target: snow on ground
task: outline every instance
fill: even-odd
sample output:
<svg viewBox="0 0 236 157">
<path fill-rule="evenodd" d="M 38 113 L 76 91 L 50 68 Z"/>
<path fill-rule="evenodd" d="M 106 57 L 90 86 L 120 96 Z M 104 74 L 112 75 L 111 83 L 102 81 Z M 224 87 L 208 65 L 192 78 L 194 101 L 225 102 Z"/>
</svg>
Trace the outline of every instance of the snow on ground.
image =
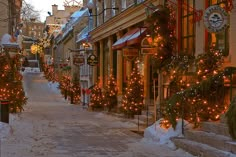
<svg viewBox="0 0 236 157">
<path fill-rule="evenodd" d="M 160 124 L 161 120 L 158 121 L 151 126 L 146 129 L 145 128 L 144 134 L 144 138 L 150 139 L 154 141 L 155 142 L 162 144 L 169 144 L 170 142 L 170 138 L 172 137 L 176 137 L 183 136 L 182 133 L 182 121 L 180 118 L 177 122 L 176 128 L 174 131 L 173 127 L 171 127 L 168 129 L 163 128 Z M 192 128 L 192 125 L 186 121 L 184 121 L 184 127 L 191 128 Z"/>
<path fill-rule="evenodd" d="M 158 121 L 151 126 L 145 129 L 144 133 L 144 137 L 142 138 L 140 142 L 131 143 L 129 144 L 129 148 L 130 152 L 135 152 L 138 154 L 142 154 L 143 148 L 147 149 L 151 156 L 155 156 L 155 152 L 158 151 L 161 157 L 162 156 L 167 156 L 174 153 L 175 151 L 177 157 L 193 157 L 193 156 L 186 152 L 180 149 L 177 149 L 174 145 L 170 140 L 171 137 L 178 136 L 182 136 L 181 131 L 181 120 L 178 121 L 178 122 L 175 130 L 172 129 L 174 128 L 164 129 L 160 126 L 160 121 Z M 95 116 L 97 119 L 104 118 L 112 122 L 109 124 L 113 127 L 117 128 L 121 127 L 126 128 L 133 128 L 138 126 L 131 121 L 108 115 L 104 113 L 98 112 Z M 12 131 L 10 125 L 5 123 L 0 123 L 0 138 L 3 139 L 10 135 Z M 59 89 L 58 88 L 58 83 L 55 83 L 49 82 L 48 85 L 54 92 L 59 93 L 60 93 Z M 21 128 L 22 129 L 31 128 L 25 126 L 21 122 L 21 125 L 19 125 L 20 130 L 14 130 L 17 132 L 22 132 Z M 19 116 L 10 114 L 11 121 L 16 121 Z M 131 156 L 128 151 L 127 154 L 123 154 L 119 157 L 127 156 Z M 186 121 L 185 123 L 185 127 L 190 127 L 190 126 Z M 42 125 L 37 127 L 42 128 Z M 181 156 L 178 156 L 178 154 L 181 154 Z M 44 124 L 43 122 L 42 120 L 42 124 Z"/>
<path fill-rule="evenodd" d="M 153 143 L 162 145 L 166 145 L 170 148 L 172 149 L 176 149 L 176 148 L 169 138 L 174 137 L 179 137 L 183 136 L 182 133 L 182 121 L 180 118 L 177 122 L 176 129 L 174 129 L 171 127 L 168 129 L 161 127 L 160 122 L 161 120 L 158 121 L 144 130 L 144 137 L 142 140 L 142 142 L 146 143 L 148 142 L 153 144 Z M 114 122 L 114 118 L 112 118 L 113 124 L 112 124 L 113 126 L 129 128 L 134 128 L 138 126 L 132 122 L 126 121 L 127 122 L 115 121 Z M 110 118 L 111 120 L 111 116 L 103 113 L 99 113 L 94 117 L 99 118 L 101 118 L 109 120 Z M 192 125 L 186 121 L 184 121 L 184 127 L 191 128 L 192 128 Z M 117 119 L 119 119 L 118 117 Z"/>
<path fill-rule="evenodd" d="M 58 94 L 60 93 L 60 92 L 59 88 L 58 90 L 59 84 L 58 82 L 49 82 L 48 85 L 52 91 L 53 91 Z"/>
<path fill-rule="evenodd" d="M 159 151 L 159 155 L 162 156 L 168 156 L 168 151 L 172 153 L 176 151 L 176 157 L 180 157 L 179 154 L 182 154 L 181 157 L 195 157 L 181 149 L 177 149 L 173 142 L 169 139 L 172 137 L 176 137 L 183 136 L 182 133 L 182 121 L 180 118 L 177 123 L 175 131 L 171 126 L 169 129 L 165 129 L 160 126 L 160 120 L 155 123 L 144 130 L 144 136 L 141 140 L 140 142 L 133 143 L 129 145 L 129 150 L 138 153 L 142 153 L 143 149 L 144 146 L 148 151 L 149 149 L 149 153 L 152 154 L 151 152 Z M 111 119 L 111 116 L 103 113 L 98 113 L 94 116 L 97 118 L 101 118 L 113 121 L 111 125 L 112 126 L 122 127 L 129 128 L 134 128 L 138 126 L 132 122 L 126 121 L 128 122 L 122 122 L 118 120 L 119 119 L 121 119 L 115 117 Z M 184 127 L 187 128 L 192 128 L 192 125 L 186 121 L 184 121 Z M 120 156 L 122 157 L 125 155 L 123 154 Z M 125 154 L 128 156 L 131 154 Z M 117 121 L 113 120 L 117 119 Z M 170 150 L 167 149 L 169 148 Z"/>
<path fill-rule="evenodd" d="M 176 129 L 174 129 L 171 127 L 168 129 L 163 128 L 160 124 L 161 120 L 158 121 L 144 130 L 144 137 L 141 142 L 144 143 L 148 143 L 154 145 L 165 145 L 172 149 L 172 150 L 176 149 L 175 145 L 171 142 L 170 138 L 172 137 L 176 137 L 183 136 L 182 133 L 182 121 L 180 118 L 177 122 Z M 95 115 L 96 118 L 104 118 L 108 120 L 110 119 L 110 120 L 114 122 L 110 124 L 114 127 L 120 128 L 118 127 L 130 128 L 134 128 L 138 126 L 132 122 L 126 121 L 120 121 L 117 119 L 121 119 L 117 117 L 113 117 L 111 120 L 111 116 L 103 113 L 101 112 L 100 112 Z M 54 92 L 59 93 L 60 93 L 59 89 L 58 88 L 59 84 L 56 82 L 49 82 L 48 85 Z M 192 128 L 193 126 L 189 123 L 186 121 L 184 121 L 184 127 L 187 128 Z M 116 118 L 118 121 L 114 121 Z M 177 150 L 180 151 L 182 150 Z"/>
<path fill-rule="evenodd" d="M 127 121 L 120 121 L 121 119 L 117 117 L 113 117 L 111 120 L 111 116 L 100 112 L 101 113 L 98 113 L 94 116 L 97 118 L 101 118 L 106 119 L 112 121 L 111 125 L 112 127 L 121 128 L 119 127 L 126 128 L 133 128 L 137 127 L 137 125 L 131 122 Z M 115 121 L 116 120 L 118 121 Z"/>
<path fill-rule="evenodd" d="M 23 72 L 26 73 L 30 72 L 33 73 L 39 73 L 40 71 L 40 69 L 36 67 L 25 67 Z"/>
<path fill-rule="evenodd" d="M 1 140 L 6 138 L 7 136 L 8 138 L 9 133 L 10 135 L 11 129 L 10 125 L 6 123 L 0 122 L 0 138 Z"/>
</svg>

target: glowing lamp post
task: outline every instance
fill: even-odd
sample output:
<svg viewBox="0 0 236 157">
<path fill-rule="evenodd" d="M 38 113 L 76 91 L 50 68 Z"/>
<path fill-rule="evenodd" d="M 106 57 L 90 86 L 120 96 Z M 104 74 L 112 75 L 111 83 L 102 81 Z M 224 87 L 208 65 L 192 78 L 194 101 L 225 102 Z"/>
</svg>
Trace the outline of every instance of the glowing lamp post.
<svg viewBox="0 0 236 157">
<path fill-rule="evenodd" d="M 31 49 L 31 53 L 34 54 L 35 54 L 37 63 L 38 63 L 38 67 L 39 67 L 39 63 L 38 56 L 39 53 L 42 53 L 42 47 L 40 45 L 36 44 L 32 44 Z"/>
</svg>

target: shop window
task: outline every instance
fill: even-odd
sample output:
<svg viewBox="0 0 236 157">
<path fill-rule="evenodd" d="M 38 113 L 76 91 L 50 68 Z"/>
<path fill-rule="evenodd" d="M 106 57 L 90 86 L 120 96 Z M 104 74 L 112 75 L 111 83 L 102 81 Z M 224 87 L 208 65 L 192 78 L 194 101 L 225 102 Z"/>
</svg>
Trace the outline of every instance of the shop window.
<svg viewBox="0 0 236 157">
<path fill-rule="evenodd" d="M 195 0 L 182 0 L 178 2 L 182 4 L 182 6 L 180 12 L 180 26 L 181 24 L 180 33 L 180 50 L 183 54 L 184 53 L 191 55 L 194 55 L 195 49 L 195 23 L 193 22 L 194 14 L 193 9 L 191 9 L 195 7 Z"/>
<path fill-rule="evenodd" d="M 209 48 L 208 46 L 212 47 L 216 47 L 215 48 L 220 50 L 223 54 L 224 56 L 228 56 L 229 52 L 229 28 L 226 28 L 224 31 L 215 33 L 210 33 L 209 31 L 208 36 L 208 42 L 206 46 L 208 48 Z M 210 0 L 208 1 L 209 6 L 214 5 L 218 5 L 223 8 L 226 6 L 227 2 L 227 0 Z"/>
</svg>

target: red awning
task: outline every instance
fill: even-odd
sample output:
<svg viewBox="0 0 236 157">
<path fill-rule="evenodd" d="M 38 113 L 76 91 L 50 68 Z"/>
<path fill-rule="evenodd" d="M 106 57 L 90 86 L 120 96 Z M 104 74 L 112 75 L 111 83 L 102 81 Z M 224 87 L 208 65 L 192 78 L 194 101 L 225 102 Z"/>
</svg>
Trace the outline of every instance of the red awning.
<svg viewBox="0 0 236 157">
<path fill-rule="evenodd" d="M 138 43 L 140 43 L 141 36 L 146 30 L 146 28 L 136 28 L 128 32 L 122 37 L 113 44 L 112 47 L 113 50 L 120 49 L 124 48 L 123 47 L 132 45 Z"/>
</svg>

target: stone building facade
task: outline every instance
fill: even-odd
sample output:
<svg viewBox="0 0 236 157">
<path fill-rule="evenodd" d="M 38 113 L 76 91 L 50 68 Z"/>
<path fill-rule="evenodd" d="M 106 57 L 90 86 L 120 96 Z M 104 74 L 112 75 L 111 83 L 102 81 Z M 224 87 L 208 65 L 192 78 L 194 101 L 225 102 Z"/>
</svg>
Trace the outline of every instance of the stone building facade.
<svg viewBox="0 0 236 157">
<path fill-rule="evenodd" d="M 94 7 L 92 11 L 93 16 L 94 26 L 93 24 L 94 29 L 89 33 L 94 53 L 99 59 L 99 66 L 94 68 L 93 79 L 95 83 L 99 77 L 101 83 L 101 87 L 104 87 L 111 68 L 112 69 L 116 78 L 120 97 L 122 95 L 126 86 L 128 77 L 131 73 L 133 62 L 124 55 L 124 51 L 126 47 L 121 45 L 126 45 L 124 35 L 128 32 L 131 36 L 135 35 L 135 45 L 140 46 L 143 38 L 142 33 L 132 32 L 136 29 L 142 28 L 145 24 L 145 20 L 147 17 L 146 11 L 149 5 L 151 4 L 155 6 L 162 5 L 166 2 L 172 5 L 176 12 L 176 34 L 177 42 L 176 49 L 179 53 L 184 51 L 195 56 L 207 52 L 212 45 L 213 45 L 222 50 L 225 54 L 225 62 L 224 66 L 231 66 L 235 67 L 235 62 L 236 56 L 234 52 L 236 51 L 235 45 L 235 30 L 236 26 L 234 21 L 236 10 L 234 6 L 236 6 L 235 1 L 228 2 L 227 0 L 211 0 L 207 1 L 191 0 L 184 1 L 180 0 L 139 0 L 135 1 L 131 0 L 122 0 L 118 1 L 114 0 L 93 0 Z M 157 88 L 154 87 L 154 82 L 152 76 L 153 71 L 150 62 L 150 55 L 140 54 L 139 52 L 138 56 L 142 61 L 140 70 L 143 75 L 145 104 L 150 106 L 154 105 L 155 108 L 169 95 L 168 80 L 162 73 L 158 73 L 158 81 Z M 225 9 L 229 17 L 226 29 L 220 33 L 209 32 L 204 25 L 204 14 L 207 8 L 212 7 L 210 6 L 217 5 Z M 119 10 L 109 9 L 115 7 L 119 8 Z M 155 93 L 160 93 L 154 96 L 154 89 L 155 89 Z M 116 43 L 118 40 L 122 44 Z"/>
<path fill-rule="evenodd" d="M 22 5 L 22 0 L 0 0 L 0 8 L 1 8 L 0 12 L 1 16 L 0 21 L 0 41 L 2 37 L 2 36 L 7 33 L 10 34 L 14 34 L 17 28 L 17 26 L 21 21 L 20 16 L 20 12 Z"/>
</svg>

